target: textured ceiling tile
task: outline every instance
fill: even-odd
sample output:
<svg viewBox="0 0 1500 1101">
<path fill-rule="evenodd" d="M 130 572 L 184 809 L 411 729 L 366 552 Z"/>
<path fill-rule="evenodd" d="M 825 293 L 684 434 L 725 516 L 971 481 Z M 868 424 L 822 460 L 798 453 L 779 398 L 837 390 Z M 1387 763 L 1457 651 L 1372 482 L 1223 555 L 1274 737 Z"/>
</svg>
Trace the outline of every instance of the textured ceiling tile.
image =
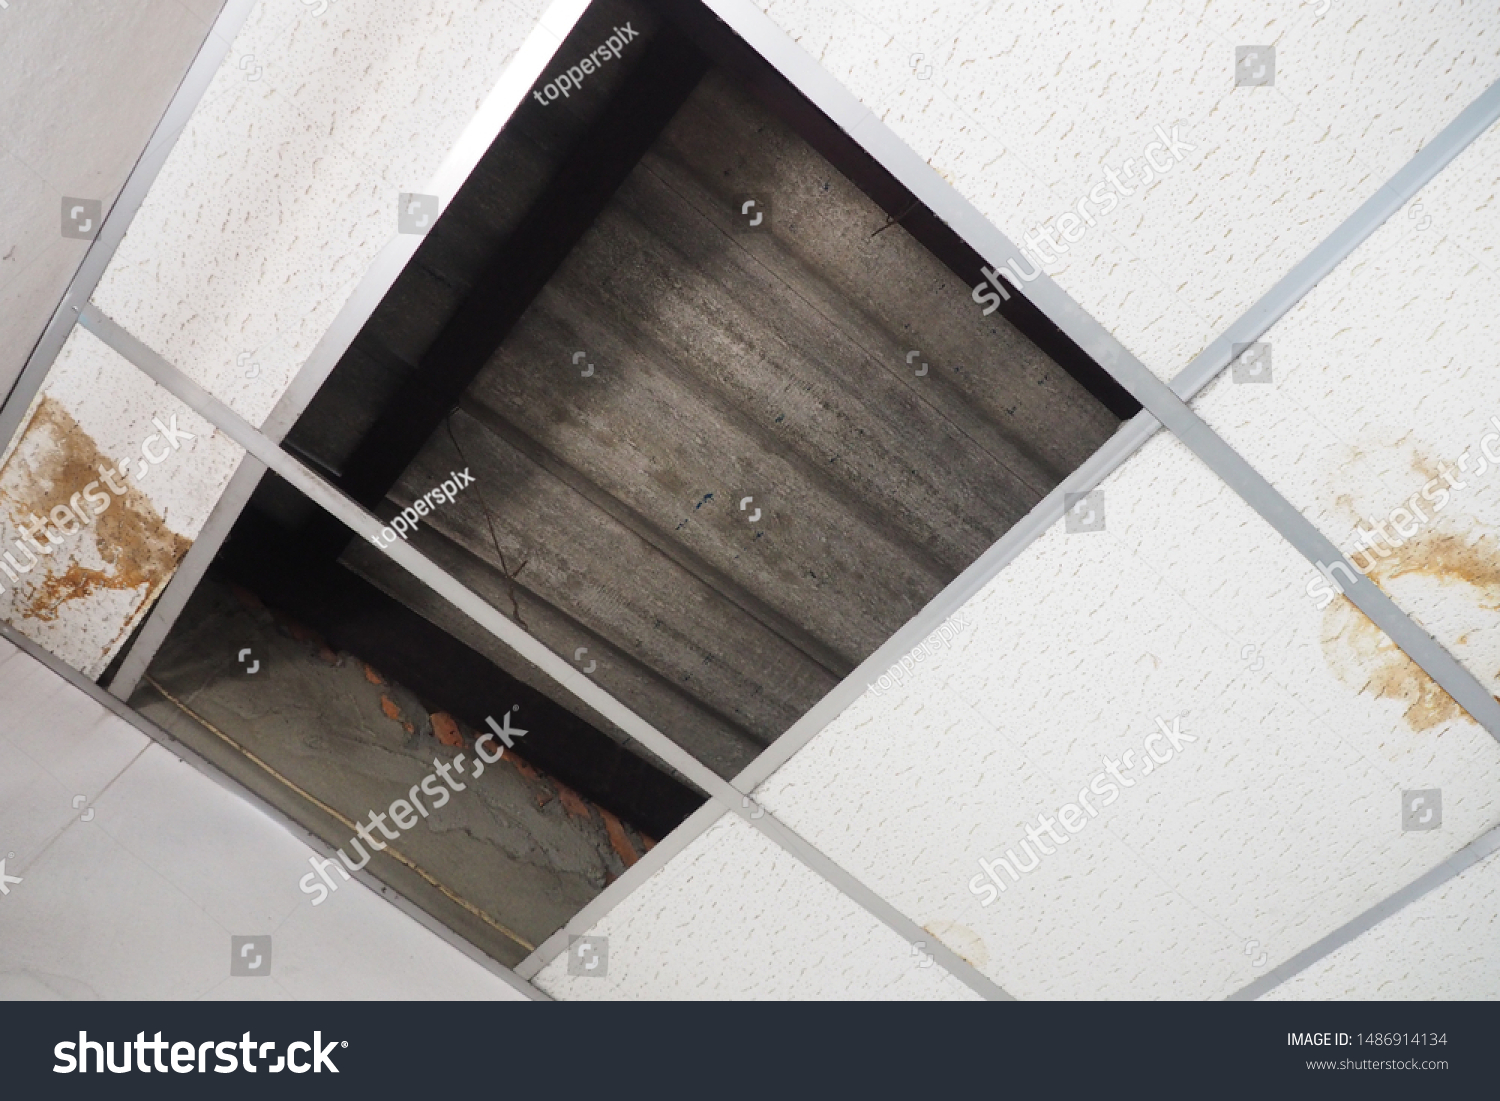
<svg viewBox="0 0 1500 1101">
<path fill-rule="evenodd" d="M 1493 855 L 1383 921 L 1267 994 L 1264 1000 L 1500 1000 L 1500 879 L 1500 856 Z"/>
<path fill-rule="evenodd" d="M 270 61 L 262 78 L 291 100 L 334 143 L 401 190 L 418 190 L 430 180 L 548 5 L 542 0 L 419 0 L 403 4 L 398 17 L 380 0 L 340 0 L 319 17 L 306 16 L 279 25 L 260 49 Z"/>
<path fill-rule="evenodd" d="M 1375 4 L 1305 3 L 1285 48 L 1278 48 L 1276 86 L 1280 94 L 1338 132 L 1382 178 L 1388 178 L 1500 76 L 1500 11 L 1488 3 L 1429 0 Z M 1216 21 L 1218 5 L 1210 5 L 1207 22 Z"/>
<path fill-rule="evenodd" d="M 395 233 L 395 196 L 387 196 L 385 185 L 340 148 L 325 141 L 318 127 L 271 88 L 252 83 L 228 89 L 197 115 L 177 145 L 94 295 L 94 301 L 121 325 L 256 424 L 266 416 L 381 245 Z M 280 337 L 285 358 L 273 358 L 271 345 Z"/>
<path fill-rule="evenodd" d="M 1500 273 L 1500 127 L 1492 127 L 1465 152 L 1458 170 L 1447 175 L 1421 197 L 1424 209 L 1416 211 L 1414 203 L 1408 206 L 1407 220 L 1420 223 L 1425 213 L 1439 226 L 1439 231 L 1493 273 Z"/>
<path fill-rule="evenodd" d="M 1464 716 L 1447 716 L 1433 697 L 1380 697 L 1388 654 L 1347 641 L 1348 624 L 1325 618 L 1298 588 L 1300 558 L 1177 441 L 1162 433 L 1104 484 L 1105 531 L 1069 534 L 1056 525 L 965 606 L 971 626 L 895 688 L 867 692 L 760 788 L 756 797 L 803 836 L 958 951 L 981 944 L 989 978 L 1021 997 L 1214 997 L 1229 994 L 1425 872 L 1500 819 L 1500 746 Z M 1444 791 L 1441 830 L 1402 833 L 1401 791 L 1434 786 Z M 1007 891 L 987 891 L 980 863 L 1013 851 L 1022 865 L 1039 856 L 1037 871 L 1016 876 L 993 864 Z M 1060 845 L 1041 832 L 1069 804 L 1077 832 Z M 1022 850 L 1028 823 L 1055 853 Z M 1160 724 L 1181 734 L 1176 752 L 1161 760 L 1171 740 Z"/>
<path fill-rule="evenodd" d="M 1122 188 L 1118 202 L 1048 273 L 1159 376 L 1168 379 L 1251 305 L 1500 74 L 1500 10 L 1482 5 L 1338 5 L 1320 16 L 1317 4 L 1234 3 L 1093 5 L 1023 0 L 992 5 L 977 15 L 971 5 L 923 6 L 910 15 L 901 4 L 847 5 L 776 0 L 765 11 L 1017 243 L 1043 219 L 1055 222 L 1133 158 L 1139 168 L 1157 128 L 1179 124 L 1193 150 L 1147 186 Z M 1270 44 L 1276 48 L 1276 82 L 1268 87 L 1234 87 L 1235 47 Z M 990 156 L 982 170 L 967 169 L 958 150 L 978 127 L 1005 156 Z"/>
<path fill-rule="evenodd" d="M 99 675 L 164 585 L 213 508 L 244 452 L 234 443 L 83 328 L 76 328 L 68 339 L 0 469 L 0 552 L 10 551 L 11 569 L 18 570 L 36 556 L 19 542 L 23 523 L 46 553 L 14 581 L 0 575 L 0 616 L 89 677 Z M 124 462 L 124 475 L 116 474 L 112 493 L 102 472 Z M 37 536 L 32 515 L 52 522 Z M 158 422 L 174 434 L 164 441 Z"/>
<path fill-rule="evenodd" d="M 1140 214 L 1123 206 L 1090 228 L 1063 253 L 1050 250 L 1035 227 L 1051 222 L 1070 209 L 1060 190 L 1050 186 L 971 115 L 964 113 L 927 83 L 911 79 L 893 99 L 882 120 L 987 217 L 1001 226 L 1021 226 L 1044 251 L 1023 264 L 1023 275 L 1049 257 L 1055 263 L 1039 265 L 1081 299 L 1094 303 L 1093 316 L 1117 335 L 1131 319 L 1139 320 L 1123 342 L 1146 364 L 1179 364 L 1217 335 L 1208 321 L 1183 305 L 1176 286 L 1170 285 L 1142 257 L 1132 254 L 1111 226 L 1117 217 L 1128 226 L 1139 224 Z M 1075 201 L 1091 189 L 1091 184 L 1071 197 Z M 1148 130 L 1139 143 L 1145 145 L 1152 138 Z M 1159 371 L 1165 378 L 1173 372 L 1164 366 Z"/>
<path fill-rule="evenodd" d="M 1373 551 L 1357 550 L 1356 559 L 1396 602 L 1442 642 L 1492 693 L 1500 689 L 1500 464 L 1482 453 L 1488 432 L 1490 454 L 1500 457 L 1500 432 L 1490 418 L 1500 416 L 1500 328 L 1494 317 L 1500 277 L 1484 258 L 1495 238 L 1494 183 L 1500 171 L 1500 128 L 1493 128 L 1424 189 L 1403 216 L 1390 220 L 1266 335 L 1273 361 L 1270 385 L 1236 385 L 1228 374 L 1199 396 L 1199 413 L 1342 548 L 1378 523 Z M 1297 578 L 1305 600 L 1314 605 L 1332 596 L 1309 566 Z M 1328 615 L 1347 615 L 1343 601 L 1332 601 Z"/>
<path fill-rule="evenodd" d="M 267 416 L 384 245 L 397 235 L 397 208 L 401 192 L 422 192 L 539 17 L 541 3 L 434 0 L 399 6 L 341 0 L 317 17 L 309 7 L 264 3 L 256 7 L 160 174 L 93 297 L 105 312 L 255 424 Z"/>
<path fill-rule="evenodd" d="M 601 919 L 587 934 L 608 938 L 607 973 L 601 977 L 569 975 L 566 953 L 553 961 L 534 979 L 537 986 L 559 999 L 844 999 L 975 1000 L 977 995 L 786 852 L 734 815 L 726 815 Z"/>
</svg>

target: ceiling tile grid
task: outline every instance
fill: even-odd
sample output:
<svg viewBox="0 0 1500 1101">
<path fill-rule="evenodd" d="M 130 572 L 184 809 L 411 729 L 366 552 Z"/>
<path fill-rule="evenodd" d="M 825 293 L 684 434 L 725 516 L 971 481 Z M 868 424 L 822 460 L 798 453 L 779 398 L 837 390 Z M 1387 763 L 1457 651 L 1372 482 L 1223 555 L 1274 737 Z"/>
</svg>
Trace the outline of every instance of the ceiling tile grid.
<svg viewBox="0 0 1500 1101">
<path fill-rule="evenodd" d="M 993 4 L 976 13 L 974 5 L 846 5 L 834 0 L 761 0 L 759 6 L 1017 244 L 1041 222 L 1060 219 L 1133 158 L 1140 170 L 1158 126 L 1195 146 L 1143 189 L 1126 183 L 1115 191 L 1116 206 L 1096 202 L 1098 226 L 1065 227 L 1082 236 L 1049 271 L 1063 288 L 1157 374 L 1168 379 L 1241 314 L 1500 74 L 1500 11 L 1480 5 L 1338 5 L 1320 15 L 1316 4 L 1112 4 L 1103 9 L 1030 0 Z M 1275 73 L 1270 86 L 1235 87 L 1235 49 L 1247 45 L 1275 47 Z M 974 147 L 976 127 L 990 135 L 992 149 L 981 165 L 955 150 Z"/>
<path fill-rule="evenodd" d="M 1493 692 L 1500 690 L 1500 461 L 1500 327 L 1493 314 L 1500 281 L 1494 262 L 1500 238 L 1494 200 L 1500 185 L 1500 126 L 1495 126 L 1459 156 L 1407 206 L 1408 215 L 1388 221 L 1262 338 L 1271 348 L 1272 380 L 1264 385 L 1236 385 L 1231 371 L 1216 381 L 1193 403 L 1196 411 L 1348 555 L 1356 539 L 1355 562 Z M 1360 621 L 1311 565 L 1301 568 L 1301 599 L 1321 607 L 1330 624 Z"/>
<path fill-rule="evenodd" d="M 1058 524 L 1000 574 L 964 610 L 974 626 L 946 649 L 925 658 L 904 685 L 868 691 L 756 791 L 758 802 L 1016 997 L 1223 997 L 1307 946 L 1431 868 L 1500 820 L 1500 746 L 1466 717 L 1408 716 L 1410 702 L 1371 691 L 1382 657 L 1327 634 L 1323 617 L 1298 589 L 1302 560 L 1172 438 L 1161 433 L 1104 484 L 1105 531 L 1070 533 Z M 1019 847 L 1046 814 L 1079 824 L 1077 845 L 1041 840 L 1055 850 L 1024 878 L 993 865 L 1009 889 L 988 899 L 980 862 L 1015 851 L 1023 865 L 1039 853 Z M 1402 831 L 1402 792 L 1441 788 L 1442 829 Z M 1109 796 L 1108 762 L 1124 769 L 1135 754 L 1135 779 Z M 1158 721 L 1179 732 L 1179 751 L 1152 765 L 1171 743 Z M 1098 823 L 1079 800 L 1094 800 Z"/>
<path fill-rule="evenodd" d="M 542 14 L 542 0 L 431 0 L 397 7 L 341 0 L 320 16 L 306 6 L 261 3 L 253 10 L 134 221 L 93 297 L 99 308 L 255 424 L 268 414 L 383 247 L 396 236 L 399 196 L 424 190 Z"/>
<path fill-rule="evenodd" d="M 970 627 L 893 688 L 872 687 L 755 792 L 767 808 L 980 972 L 1017 997 L 1222 998 L 1331 933 L 1500 823 L 1500 747 L 1345 600 L 1318 603 L 1315 570 L 1174 438 L 1162 432 L 1103 483 L 1101 531 L 1052 527 L 964 607 Z M 1398 4 L 1369 13 L 1264 4 L 1118 5 L 1108 17 L 1038 2 L 860 10 L 829 0 L 775 0 L 761 6 L 1013 240 L 1065 212 L 1158 133 L 1179 126 L 1193 149 L 1140 194 L 1126 197 L 1051 270 L 1060 285 L 1163 379 L 1175 374 L 1500 74 L 1495 11 Z M 265 417 L 394 229 L 394 194 L 430 177 L 539 14 L 540 5 L 421 2 L 432 36 L 400 35 L 376 7 L 346 0 L 318 19 L 291 6 L 259 5 L 120 248 L 94 299 L 131 332 L 255 422 Z M 1500 422 L 1495 324 L 1500 126 L 1470 148 L 1270 331 L 1271 384 L 1243 385 L 1228 371 L 1195 402 L 1199 413 L 1332 539 L 1406 510 Z M 609 938 L 606 972 L 574 974 L 568 953 L 545 966 L 536 984 L 560 998 L 974 998 L 969 988 L 758 830 L 728 814 L 597 922 L 588 935 Z M 1476 474 L 1374 577 L 1490 689 L 1500 687 L 1497 457 Z M 1493 858 L 1408 907 L 1282 987 L 1280 994 L 1383 997 L 1500 987 L 1492 969 L 1472 965 L 1497 910 Z M 90 335 L 73 333 L 43 391 L 106 454 L 137 452 L 163 395 Z M 241 452 L 168 397 L 197 439 L 193 477 L 146 484 L 165 529 L 191 540 L 225 485 Z M 135 591 L 83 591 L 90 612 L 33 637 L 93 676 L 145 606 Z M 1242 41 L 1277 46 L 1275 87 L 1234 88 L 1231 54 Z M 1404 815 L 1412 790 L 1441 790 L 1439 828 L 1415 829 Z M 1013 854 L 1034 841 L 1035 869 L 1005 880 L 979 862 Z M 1413 977 L 1420 943 L 1441 945 L 1433 975 Z"/>
<path fill-rule="evenodd" d="M 1267 1000 L 1495 1000 L 1500 997 L 1500 955 L 1494 948 L 1500 941 L 1500 855 L 1492 855 L 1396 913 L 1267 994 Z"/>
</svg>

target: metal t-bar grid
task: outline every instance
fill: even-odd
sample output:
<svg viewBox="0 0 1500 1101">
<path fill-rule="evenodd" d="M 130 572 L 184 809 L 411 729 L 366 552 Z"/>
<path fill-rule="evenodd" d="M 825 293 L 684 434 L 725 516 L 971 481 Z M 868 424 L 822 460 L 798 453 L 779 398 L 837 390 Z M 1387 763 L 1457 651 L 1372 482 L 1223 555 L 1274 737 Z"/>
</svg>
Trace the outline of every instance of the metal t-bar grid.
<svg viewBox="0 0 1500 1101">
<path fill-rule="evenodd" d="M 735 813 L 910 942 L 930 940 L 916 924 L 751 800 L 743 791 L 718 776 L 681 747 L 424 555 L 401 540 L 376 542 L 385 524 L 289 454 L 210 393 L 91 304 L 80 311 L 79 324 L 200 415 L 328 513 L 376 546 L 380 551 L 576 697 L 603 715 L 728 811 Z M 956 978 L 987 999 L 1008 1001 L 1010 996 L 949 949 L 937 944 L 929 953 Z"/>
</svg>

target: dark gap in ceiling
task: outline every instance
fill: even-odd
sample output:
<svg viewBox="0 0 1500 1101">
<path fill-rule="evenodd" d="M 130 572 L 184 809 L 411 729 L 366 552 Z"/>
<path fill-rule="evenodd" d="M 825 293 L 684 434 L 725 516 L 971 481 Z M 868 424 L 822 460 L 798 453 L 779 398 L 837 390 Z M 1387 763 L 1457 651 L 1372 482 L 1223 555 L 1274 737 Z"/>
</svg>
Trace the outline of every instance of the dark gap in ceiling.
<svg viewBox="0 0 1500 1101">
<path fill-rule="evenodd" d="M 1136 404 L 1018 294 L 990 318 L 969 298 L 981 258 L 698 3 L 597 0 L 548 67 L 544 82 L 630 21 L 642 36 L 566 101 L 523 101 L 292 430 L 285 446 L 388 522 L 458 470 L 472 470 L 474 484 L 422 516 L 407 542 L 719 776 L 734 777 L 1102 444 Z M 617 727 L 273 475 L 263 480 L 217 561 L 216 570 L 474 728 L 518 705 L 537 731 L 524 756 L 639 831 L 661 838 L 703 799 Z M 475 876 L 457 848 L 431 856 L 447 880 Z M 191 666 L 191 647 L 177 646 L 175 661 Z"/>
<path fill-rule="evenodd" d="M 632 753 L 527 684 L 520 682 L 398 601 L 339 564 L 309 560 L 286 542 L 284 530 L 263 516 L 250 511 L 236 527 L 214 564 L 223 577 L 247 588 L 268 605 L 290 611 L 337 649 L 354 654 L 374 667 L 397 674 L 406 687 L 482 732 L 489 717 L 499 717 L 517 703 L 538 735 L 520 747 L 526 758 L 653 837 L 662 838 L 703 803 L 703 796 Z"/>
<path fill-rule="evenodd" d="M 968 294 L 980 257 L 701 6 L 669 0 L 646 8 L 619 0 L 588 12 L 555 65 L 628 20 L 647 30 L 636 68 L 595 75 L 597 98 L 567 115 L 528 99 L 434 229 L 287 441 L 364 504 L 390 516 L 457 470 L 472 469 L 477 485 L 411 536 L 413 544 L 557 653 L 574 655 L 610 693 L 723 776 L 744 767 L 1105 440 L 1134 402 L 1019 297 L 987 319 Z M 317 512 L 300 537 L 388 593 L 406 592 L 401 570 Z M 470 627 L 447 603 L 410 592 L 416 611 L 459 636 Z M 557 690 L 489 639 L 470 644 L 542 691 Z M 759 194 L 769 218 L 757 233 L 738 216 L 741 194 Z M 930 377 L 910 378 L 912 357 L 932 357 Z"/>
<path fill-rule="evenodd" d="M 845 132 L 813 104 L 699 0 L 640 0 L 689 37 L 717 64 L 734 73 L 750 91 L 783 121 L 970 287 L 984 282 L 984 259 Z M 1121 384 L 1008 282 L 1012 295 L 997 311 L 1081 384 L 1120 420 L 1128 420 L 1142 408 Z"/>
<path fill-rule="evenodd" d="M 344 463 L 336 483 L 358 503 L 370 508 L 381 501 L 451 410 L 473 380 L 691 92 L 707 69 L 707 60 L 686 37 L 667 26 L 648 36 L 632 71 L 575 143 L 546 189 L 491 258 L 458 307 Z M 529 96 L 517 114 L 557 113 L 564 101 L 539 106 Z M 461 193 L 452 204 L 458 206 L 471 196 Z M 441 252 L 441 237 L 433 248 L 418 251 Z M 341 526 L 323 528 L 336 535 Z"/>
</svg>

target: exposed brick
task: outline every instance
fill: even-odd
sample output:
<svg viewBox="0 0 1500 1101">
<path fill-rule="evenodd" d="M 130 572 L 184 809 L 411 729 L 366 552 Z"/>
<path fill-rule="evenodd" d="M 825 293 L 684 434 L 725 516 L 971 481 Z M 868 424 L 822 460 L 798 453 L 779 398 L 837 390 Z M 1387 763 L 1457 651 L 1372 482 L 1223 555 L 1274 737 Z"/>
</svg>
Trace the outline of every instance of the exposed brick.
<svg viewBox="0 0 1500 1101">
<path fill-rule="evenodd" d="M 380 703 L 382 711 L 387 717 L 394 721 L 401 722 L 404 720 L 404 716 L 399 706 L 386 694 L 382 694 Z"/>
<path fill-rule="evenodd" d="M 627 869 L 639 860 L 640 856 L 629 839 L 623 825 L 617 817 L 603 808 L 599 808 L 600 814 L 604 821 L 611 845 Z"/>
<path fill-rule="evenodd" d="M 383 686 L 388 683 L 382 676 L 367 663 L 362 663 L 365 677 L 369 683 L 379 686 Z"/>
<path fill-rule="evenodd" d="M 434 735 L 441 744 L 454 748 L 462 748 L 465 742 L 456 722 L 449 713 L 443 712 L 433 713 L 430 717 Z"/>
<path fill-rule="evenodd" d="M 589 804 L 573 790 L 558 782 L 556 786 L 558 796 L 563 806 L 569 815 L 582 818 L 586 820 L 591 818 Z"/>
<path fill-rule="evenodd" d="M 541 778 L 538 772 L 522 759 L 511 752 L 507 751 L 504 756 L 505 760 L 509 761 L 524 778 L 537 782 L 541 782 Z"/>
</svg>

